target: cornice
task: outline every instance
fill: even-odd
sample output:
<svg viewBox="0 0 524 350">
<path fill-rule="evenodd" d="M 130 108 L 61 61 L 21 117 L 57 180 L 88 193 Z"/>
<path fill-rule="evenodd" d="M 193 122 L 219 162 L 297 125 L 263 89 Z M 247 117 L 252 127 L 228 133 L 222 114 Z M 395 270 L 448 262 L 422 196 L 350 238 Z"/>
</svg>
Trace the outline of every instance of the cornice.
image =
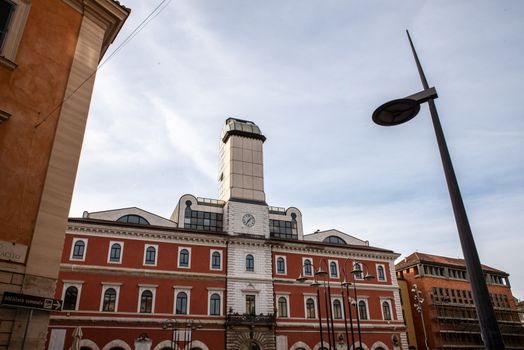
<svg viewBox="0 0 524 350">
<path fill-rule="evenodd" d="M 131 10 L 113 0 L 62 0 L 66 3 L 99 25 L 104 31 L 104 39 L 102 45 L 100 58 L 102 58 L 110 44 L 114 41 L 119 32 L 130 13 Z"/>
<path fill-rule="evenodd" d="M 221 235 L 200 233 L 196 234 L 192 232 L 165 230 L 167 231 L 148 229 L 146 225 L 144 228 L 137 228 L 133 227 L 128 229 L 121 227 L 106 226 L 98 224 L 73 224 L 69 223 L 66 229 L 66 234 L 77 234 L 97 236 L 104 236 L 123 239 L 124 238 L 130 239 L 149 240 L 171 241 L 178 242 L 191 242 L 194 244 L 212 244 L 218 247 L 226 247 L 226 237 Z"/>
</svg>

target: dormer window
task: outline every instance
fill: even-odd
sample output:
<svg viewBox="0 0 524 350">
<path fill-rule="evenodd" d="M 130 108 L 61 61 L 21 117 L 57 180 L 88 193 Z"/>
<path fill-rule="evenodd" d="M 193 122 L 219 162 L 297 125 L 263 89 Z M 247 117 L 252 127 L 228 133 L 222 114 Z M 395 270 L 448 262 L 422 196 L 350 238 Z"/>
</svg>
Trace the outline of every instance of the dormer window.
<svg viewBox="0 0 524 350">
<path fill-rule="evenodd" d="M 144 218 L 142 216 L 131 214 L 132 215 L 127 215 L 123 216 L 118 219 L 117 218 L 117 222 L 121 222 L 134 224 L 149 225 L 151 224 Z"/>
</svg>

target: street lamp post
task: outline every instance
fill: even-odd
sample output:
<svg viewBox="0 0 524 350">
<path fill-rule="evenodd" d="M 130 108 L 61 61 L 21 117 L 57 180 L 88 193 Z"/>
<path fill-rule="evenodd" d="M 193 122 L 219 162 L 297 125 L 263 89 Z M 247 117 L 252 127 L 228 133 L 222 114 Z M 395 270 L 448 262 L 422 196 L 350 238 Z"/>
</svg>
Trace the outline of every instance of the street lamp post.
<svg viewBox="0 0 524 350">
<path fill-rule="evenodd" d="M 374 112 L 372 117 L 374 122 L 383 126 L 391 126 L 404 123 L 416 116 L 420 109 L 420 104 L 424 102 L 428 103 L 446 179 L 465 262 L 469 276 L 475 305 L 480 324 L 482 338 L 487 350 L 498 350 L 505 349 L 502 337 L 489 296 L 488 290 L 465 209 L 458 184 L 440 122 L 434 100 L 438 97 L 435 88 L 430 88 L 426 79 L 409 33 L 407 33 L 410 44 L 424 90 L 408 97 L 388 102 L 377 108 Z"/>
<path fill-rule="evenodd" d="M 370 280 L 374 278 L 374 276 L 370 274 L 369 273 L 369 269 L 366 264 L 363 263 L 363 262 L 353 263 L 353 271 L 352 269 L 351 273 L 353 276 L 353 286 L 355 299 L 355 303 L 357 320 L 357 324 L 359 343 L 359 350 L 362 349 L 361 335 L 360 318 L 359 314 L 360 314 L 358 298 L 357 294 L 356 281 L 355 275 L 357 274 L 362 275 L 363 271 L 361 267 L 362 265 L 366 267 L 367 271 L 363 278 L 365 280 Z"/>
<path fill-rule="evenodd" d="M 427 335 L 426 331 L 425 326 L 424 318 L 422 310 L 422 305 L 424 301 L 424 299 L 421 294 L 421 293 L 416 284 L 413 284 L 412 288 L 411 290 L 414 295 L 415 304 L 414 305 L 416 311 L 420 314 L 422 325 L 424 337 L 424 345 L 425 343 L 426 350 L 429 350 Z"/>
<path fill-rule="evenodd" d="M 350 322 L 351 338 L 351 344 L 354 345 L 355 341 L 354 336 L 354 332 L 352 316 L 351 303 L 351 298 L 349 292 L 349 287 L 351 284 L 347 279 L 346 266 L 349 259 L 348 257 L 344 262 L 342 268 L 344 279 L 341 283 L 341 288 L 343 303 L 344 317 L 345 327 L 346 339 L 347 349 L 349 350 L 350 348 L 349 342 L 349 338 L 347 326 L 347 320 L 345 303 L 344 298 L 344 289 L 345 287 L 347 298 L 347 303 L 349 315 Z"/>
<path fill-rule="evenodd" d="M 324 294 L 326 313 L 326 322 L 328 334 L 328 342 L 330 350 L 336 345 L 335 340 L 333 323 L 331 305 L 331 297 L 329 279 L 327 281 L 327 289 L 325 279 L 323 279 L 324 290 Z M 317 296 L 317 308 L 319 323 L 320 345 L 321 343 L 320 349 L 324 349 L 323 336 L 323 330 L 321 313 L 320 302 L 321 304 L 320 295 L 320 288 L 321 284 L 318 280 L 318 276 L 327 276 L 327 272 L 323 270 L 321 266 L 317 269 L 311 263 L 313 270 L 312 276 L 315 281 L 310 285 L 316 288 Z M 299 276 L 296 280 L 299 282 L 305 282 L 308 278 L 301 272 Z M 303 265 L 302 268 L 303 270 L 305 265 Z M 330 323 L 330 318 L 331 320 L 331 326 Z"/>
</svg>

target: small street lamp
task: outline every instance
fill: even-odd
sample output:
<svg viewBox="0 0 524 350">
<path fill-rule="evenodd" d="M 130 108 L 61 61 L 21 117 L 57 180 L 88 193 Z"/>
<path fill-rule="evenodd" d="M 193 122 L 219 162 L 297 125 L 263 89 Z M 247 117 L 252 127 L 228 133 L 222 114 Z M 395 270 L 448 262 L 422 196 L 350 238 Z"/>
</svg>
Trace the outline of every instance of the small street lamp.
<svg viewBox="0 0 524 350">
<path fill-rule="evenodd" d="M 392 126 L 401 124 L 408 121 L 416 116 L 420 109 L 420 104 L 428 102 L 430 113 L 441 157 L 459 236 L 472 290 L 473 297 L 480 324 L 482 338 L 488 350 L 501 350 L 505 349 L 501 334 L 490 299 L 488 290 L 463 202 L 458 184 L 440 122 L 434 100 L 438 97 L 434 86 L 430 89 L 410 36 L 407 31 L 408 38 L 424 90 L 408 97 L 387 102 L 376 109 L 371 117 L 376 124 L 383 126 Z"/>
<path fill-rule="evenodd" d="M 416 284 L 413 284 L 411 291 L 414 295 L 414 299 L 415 301 L 414 305 L 415 309 L 420 315 L 421 318 L 424 337 L 424 341 L 426 349 L 427 350 L 429 350 L 427 335 L 425 327 L 424 316 L 422 310 L 422 305 L 424 301 L 424 298 L 423 298 L 421 293 Z"/>
</svg>

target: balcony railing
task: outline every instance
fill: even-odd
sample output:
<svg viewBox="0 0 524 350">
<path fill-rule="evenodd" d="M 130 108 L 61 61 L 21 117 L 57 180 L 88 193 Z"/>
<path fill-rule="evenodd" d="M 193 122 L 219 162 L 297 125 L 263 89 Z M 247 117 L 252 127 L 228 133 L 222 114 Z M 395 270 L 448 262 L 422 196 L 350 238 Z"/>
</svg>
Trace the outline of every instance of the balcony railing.
<svg viewBox="0 0 524 350">
<path fill-rule="evenodd" d="M 261 326 L 275 326 L 275 315 L 271 314 L 265 314 L 267 315 L 261 314 L 259 315 L 230 313 L 227 316 L 227 325 L 232 326 L 245 325 L 252 326 L 250 325 Z"/>
</svg>

